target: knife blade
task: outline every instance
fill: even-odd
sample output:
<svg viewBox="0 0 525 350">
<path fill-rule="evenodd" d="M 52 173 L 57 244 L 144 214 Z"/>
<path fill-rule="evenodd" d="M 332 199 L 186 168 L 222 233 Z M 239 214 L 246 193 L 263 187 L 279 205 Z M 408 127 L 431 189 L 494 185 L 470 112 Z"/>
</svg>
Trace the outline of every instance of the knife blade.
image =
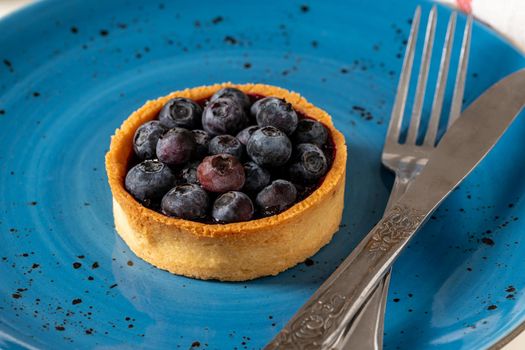
<svg viewBox="0 0 525 350">
<path fill-rule="evenodd" d="M 401 252 L 411 238 L 439 205 L 449 194 L 479 163 L 497 142 L 525 105 L 525 68 L 504 78 L 490 88 L 471 104 L 458 120 L 449 129 L 436 148 L 424 169 L 411 186 L 328 279 L 320 287 L 267 346 L 264 350 L 281 349 L 342 349 L 342 340 L 370 292 Z"/>
</svg>

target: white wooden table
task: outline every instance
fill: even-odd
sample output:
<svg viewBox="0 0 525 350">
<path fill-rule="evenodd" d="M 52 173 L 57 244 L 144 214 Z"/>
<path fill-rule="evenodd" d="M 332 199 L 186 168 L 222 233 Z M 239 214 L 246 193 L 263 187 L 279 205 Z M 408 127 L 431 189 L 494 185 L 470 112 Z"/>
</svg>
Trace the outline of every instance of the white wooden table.
<svg viewBox="0 0 525 350">
<path fill-rule="evenodd" d="M 525 0 L 440 0 L 443 2 L 457 6 L 465 10 L 471 10 L 477 18 L 490 25 L 511 41 L 516 46 L 525 52 Z M 1 17 L 19 8 L 34 1 L 35 0 L 0 0 L 0 17 Z M 525 350 L 525 332 L 523 332 L 503 347 L 502 350 Z"/>
</svg>

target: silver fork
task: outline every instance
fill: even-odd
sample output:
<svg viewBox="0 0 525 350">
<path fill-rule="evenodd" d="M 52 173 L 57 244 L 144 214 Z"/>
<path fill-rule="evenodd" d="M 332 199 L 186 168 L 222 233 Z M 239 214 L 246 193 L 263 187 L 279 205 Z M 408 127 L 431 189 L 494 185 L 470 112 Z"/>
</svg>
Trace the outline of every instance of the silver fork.
<svg viewBox="0 0 525 350">
<path fill-rule="evenodd" d="M 403 195 L 412 181 L 417 177 L 426 164 L 437 143 L 437 135 L 442 109 L 450 62 L 456 24 L 457 13 L 453 12 L 450 16 L 446 33 L 428 127 L 422 145 L 416 144 L 420 127 L 420 123 L 435 33 L 437 17 L 437 11 L 435 6 L 431 9 L 427 24 L 420 67 L 407 137 L 405 143 L 400 143 L 400 133 L 409 86 L 421 14 L 421 10 L 418 5 L 415 12 L 405 54 L 396 96 L 382 154 L 382 163 L 386 168 L 395 173 L 395 181 L 385 211 Z M 383 343 L 384 316 L 390 276 L 390 270 L 375 290 L 369 297 L 344 341 L 344 345 L 337 349 L 382 349 Z M 465 84 L 470 43 L 472 19 L 470 15 L 465 26 L 447 128 L 459 117 L 461 110 Z"/>
</svg>

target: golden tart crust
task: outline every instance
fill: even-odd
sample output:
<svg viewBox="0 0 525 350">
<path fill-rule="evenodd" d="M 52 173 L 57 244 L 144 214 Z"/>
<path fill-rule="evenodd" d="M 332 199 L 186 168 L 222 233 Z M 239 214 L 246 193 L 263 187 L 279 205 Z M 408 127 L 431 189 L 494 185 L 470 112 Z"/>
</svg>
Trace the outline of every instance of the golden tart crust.
<svg viewBox="0 0 525 350">
<path fill-rule="evenodd" d="M 305 260 L 329 242 L 339 226 L 343 212 L 347 152 L 344 137 L 333 125 L 331 118 L 327 113 L 308 102 L 298 94 L 278 87 L 260 84 L 238 84 L 224 83 L 182 90 L 148 102 L 132 114 L 112 136 L 110 148 L 106 156 L 106 168 L 113 199 L 113 209 L 116 230 L 136 255 L 157 267 L 178 274 L 201 279 L 215 279 L 227 281 L 241 281 L 269 275 L 275 275 Z M 144 122 L 154 119 L 164 104 L 171 98 L 184 97 L 196 100 L 207 99 L 222 87 L 235 87 L 246 93 L 284 98 L 298 111 L 323 123 L 330 131 L 335 147 L 335 156 L 331 168 L 320 186 L 306 198 L 280 214 L 245 222 L 226 224 L 208 224 L 168 217 L 142 206 L 125 190 L 124 183 L 129 160 L 133 151 L 132 142 L 135 131 Z"/>
</svg>

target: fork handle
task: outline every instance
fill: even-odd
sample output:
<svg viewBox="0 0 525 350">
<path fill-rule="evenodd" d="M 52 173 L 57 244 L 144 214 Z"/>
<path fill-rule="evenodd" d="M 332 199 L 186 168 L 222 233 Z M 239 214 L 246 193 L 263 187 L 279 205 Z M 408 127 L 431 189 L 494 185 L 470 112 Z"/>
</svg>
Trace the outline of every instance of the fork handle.
<svg viewBox="0 0 525 350">
<path fill-rule="evenodd" d="M 391 267 L 369 297 L 363 308 L 356 317 L 355 324 L 346 336 L 341 341 L 343 349 L 379 350 L 383 349 L 384 319 L 388 293 L 388 289 L 391 277 Z M 396 174 L 395 180 L 385 209 L 385 213 L 390 209 L 391 205 L 397 201 L 406 191 L 412 179 L 408 177 Z"/>
</svg>

